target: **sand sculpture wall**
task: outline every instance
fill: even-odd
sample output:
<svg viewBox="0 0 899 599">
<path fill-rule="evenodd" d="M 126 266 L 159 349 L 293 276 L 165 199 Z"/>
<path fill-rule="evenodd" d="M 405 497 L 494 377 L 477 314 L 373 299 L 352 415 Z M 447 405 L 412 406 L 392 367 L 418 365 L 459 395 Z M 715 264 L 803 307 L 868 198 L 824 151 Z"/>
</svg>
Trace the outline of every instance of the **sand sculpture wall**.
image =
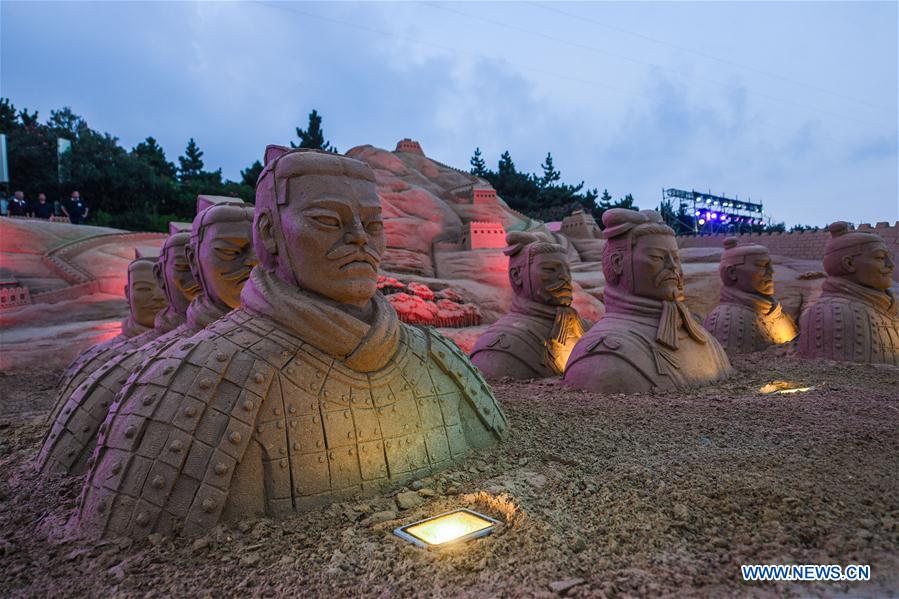
<svg viewBox="0 0 899 599">
<path fill-rule="evenodd" d="M 823 257 L 826 245 L 830 238 L 829 231 L 825 228 L 815 231 L 784 233 L 742 234 L 736 236 L 740 244 L 758 244 L 766 246 L 771 254 L 806 260 L 819 260 Z M 887 222 L 879 222 L 873 226 L 869 224 L 861 224 L 856 229 L 873 231 L 882 237 L 895 254 L 899 258 L 899 222 L 892 225 Z M 720 248 L 725 238 L 732 235 L 720 235 L 677 236 L 679 248 Z M 893 279 L 899 282 L 899 268 L 893 272 Z"/>
</svg>

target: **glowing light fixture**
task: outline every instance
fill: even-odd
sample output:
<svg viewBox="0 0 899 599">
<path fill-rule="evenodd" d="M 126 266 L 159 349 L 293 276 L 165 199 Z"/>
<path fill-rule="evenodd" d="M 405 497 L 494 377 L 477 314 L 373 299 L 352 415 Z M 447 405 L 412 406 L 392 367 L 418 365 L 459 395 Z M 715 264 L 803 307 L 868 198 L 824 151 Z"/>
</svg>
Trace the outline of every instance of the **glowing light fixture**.
<svg viewBox="0 0 899 599">
<path fill-rule="evenodd" d="M 760 393 L 768 395 L 779 394 L 790 394 L 806 392 L 814 389 L 814 386 L 802 387 L 793 382 L 777 380 L 762 386 L 759 390 Z"/>
<path fill-rule="evenodd" d="M 490 534 L 498 525 L 500 521 L 467 509 L 461 508 L 407 525 L 393 530 L 396 535 L 422 548 L 438 548 L 484 536 Z"/>
<path fill-rule="evenodd" d="M 699 225 L 704 225 L 706 221 L 705 220 L 705 219 L 700 218 L 698 221 Z"/>
</svg>

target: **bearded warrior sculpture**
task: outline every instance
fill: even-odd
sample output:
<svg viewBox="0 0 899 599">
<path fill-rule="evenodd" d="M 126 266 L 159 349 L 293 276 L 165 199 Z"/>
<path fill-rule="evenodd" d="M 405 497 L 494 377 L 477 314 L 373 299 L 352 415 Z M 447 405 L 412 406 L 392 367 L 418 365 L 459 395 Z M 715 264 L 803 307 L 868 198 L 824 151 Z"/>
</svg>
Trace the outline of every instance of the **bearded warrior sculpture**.
<svg viewBox="0 0 899 599">
<path fill-rule="evenodd" d="M 717 338 L 728 353 L 743 353 L 759 351 L 771 346 L 789 342 L 798 335 L 798 330 L 792 318 L 784 312 L 780 303 L 774 297 L 773 265 L 767 247 L 760 245 L 747 245 L 739 246 L 736 238 L 731 237 L 724 240 L 724 250 L 719 266 L 719 274 L 723 284 L 720 294 L 720 304 L 705 318 L 704 327 Z"/>
<path fill-rule="evenodd" d="M 603 214 L 605 245 L 603 256 L 603 271 L 607 284 L 604 290 L 605 316 L 580 339 L 570 356 L 564 375 L 565 383 L 576 388 L 605 393 L 631 393 L 670 389 L 685 389 L 702 385 L 728 376 L 732 371 L 729 361 L 717 340 L 706 331 L 683 303 L 683 278 L 674 231 L 665 225 L 657 212 L 649 210 L 638 212 L 625 209 L 610 209 Z"/>
<path fill-rule="evenodd" d="M 156 315 L 166 306 L 164 294 L 154 275 L 154 268 L 157 261 L 157 257 L 141 257 L 132 261 L 128 267 L 125 295 L 129 306 L 129 315 L 122 323 L 120 335 L 90 348 L 78 356 L 66 370 L 61 380 L 55 406 L 61 405 L 80 384 L 91 374 L 118 353 L 120 346 L 154 328 Z M 55 410 L 51 414 L 51 419 L 55 414 Z"/>
<path fill-rule="evenodd" d="M 116 397 L 127 383 L 131 375 L 154 361 L 157 355 L 179 340 L 188 338 L 238 305 L 239 293 L 252 268 L 257 262 L 252 245 L 252 207 L 242 204 L 216 204 L 196 216 L 191 233 L 179 233 L 168 237 L 155 270 L 169 301 L 168 316 L 162 319 L 157 315 L 156 323 L 167 329 L 163 335 L 144 334 L 145 343 L 133 348 L 120 347 L 116 354 L 80 384 L 63 403 L 54 409 L 54 416 L 37 461 L 38 468 L 44 473 L 65 474 L 81 474 L 95 445 L 98 431 Z M 179 326 L 170 330 L 169 325 L 179 322 Z"/>
<path fill-rule="evenodd" d="M 569 263 L 563 248 L 537 233 L 514 232 L 508 234 L 506 239 L 509 246 L 505 251 L 509 257 L 509 277 L 513 292 L 511 312 L 492 325 L 477 341 L 471 354 L 471 360 L 489 380 L 506 376 L 520 379 L 539 378 L 561 375 L 572 349 L 589 326 L 572 307 L 572 283 Z"/>
<path fill-rule="evenodd" d="M 460 350 L 437 333 L 402 324 L 388 302 L 376 290 L 377 270 L 385 244 L 380 205 L 371 169 L 362 162 L 327 153 L 270 147 L 257 186 L 254 240 L 260 261 L 241 293 L 241 306 L 191 338 L 174 344 L 131 383 L 103 427 L 83 494 L 78 522 L 83 531 L 96 535 L 201 534 L 221 520 L 257 514 L 285 514 L 377 489 L 441 469 L 474 448 L 493 444 L 507 429 L 506 419 L 485 382 Z"/>
<path fill-rule="evenodd" d="M 824 281 L 820 298 L 801 314 L 800 322 L 799 354 L 804 357 L 857 362 L 899 365 L 899 312 L 891 278 L 895 265 L 893 252 L 881 237 L 873 232 L 852 230 L 850 223 L 838 222 L 830 225 L 831 238 L 825 250 L 824 267 L 828 276 Z"/>
</svg>

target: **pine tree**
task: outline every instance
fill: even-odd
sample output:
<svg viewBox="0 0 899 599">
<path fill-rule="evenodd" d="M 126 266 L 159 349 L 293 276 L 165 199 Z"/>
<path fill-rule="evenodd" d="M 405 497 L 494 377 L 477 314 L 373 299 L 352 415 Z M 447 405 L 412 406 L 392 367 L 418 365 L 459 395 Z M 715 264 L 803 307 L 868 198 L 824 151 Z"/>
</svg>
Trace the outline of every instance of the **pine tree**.
<svg viewBox="0 0 899 599">
<path fill-rule="evenodd" d="M 322 122 L 322 118 L 314 108 L 309 115 L 309 122 L 306 130 L 296 127 L 296 134 L 301 140 L 299 146 L 291 142 L 291 147 L 298 148 L 302 148 L 319 149 L 336 153 L 337 151 L 336 147 L 332 146 L 329 141 L 325 141 L 323 131 L 321 127 Z"/>
<path fill-rule="evenodd" d="M 257 160 L 251 165 L 245 169 L 241 170 L 241 183 L 255 189 L 257 180 L 263 169 L 263 166 L 261 162 Z"/>
<path fill-rule="evenodd" d="M 623 208 L 633 210 L 639 210 L 639 208 L 634 205 L 635 200 L 632 195 L 633 194 L 628 193 L 625 197 L 616 202 L 613 207 L 619 208 Z"/>
<path fill-rule="evenodd" d="M 481 177 L 487 176 L 488 172 L 486 164 L 482 157 L 479 147 L 477 147 L 470 161 L 471 167 L 470 174 Z"/>
<path fill-rule="evenodd" d="M 613 198 L 606 188 L 599 199 L 599 206 L 604 209 L 607 209 L 611 207 Z"/>
<path fill-rule="evenodd" d="M 515 175 L 517 173 L 514 163 L 511 158 L 510 152 L 507 150 L 502 154 L 498 163 L 498 174 L 501 179 L 510 177 Z"/>
<path fill-rule="evenodd" d="M 199 148 L 194 139 L 190 138 L 184 155 L 178 158 L 180 166 L 179 171 L 180 180 L 184 181 L 196 178 L 203 172 L 204 164 L 202 159 L 203 153 Z"/>
<path fill-rule="evenodd" d="M 543 189 L 549 188 L 556 182 L 560 180 L 561 175 L 560 171 L 554 169 L 553 160 L 550 152 L 548 152 L 545 161 L 541 166 L 543 170 L 543 175 L 539 181 L 539 186 Z"/>
<path fill-rule="evenodd" d="M 15 107 L 8 98 L 0 98 L 0 132 L 4 133 L 8 135 L 14 128 L 18 126 L 18 121 Z"/>
<path fill-rule="evenodd" d="M 151 135 L 134 147 L 131 151 L 132 155 L 149 165 L 157 175 L 172 179 L 176 177 L 177 171 L 175 165 L 167 160 L 163 149 Z"/>
</svg>

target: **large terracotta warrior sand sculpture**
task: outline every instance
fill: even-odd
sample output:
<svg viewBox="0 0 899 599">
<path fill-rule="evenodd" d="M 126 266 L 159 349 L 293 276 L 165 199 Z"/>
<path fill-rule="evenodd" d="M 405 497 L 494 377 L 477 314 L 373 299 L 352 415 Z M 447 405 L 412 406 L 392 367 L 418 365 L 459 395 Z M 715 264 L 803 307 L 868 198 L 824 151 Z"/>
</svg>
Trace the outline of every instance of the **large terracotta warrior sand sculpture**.
<svg viewBox="0 0 899 599">
<path fill-rule="evenodd" d="M 825 250 L 824 265 L 828 277 L 823 283 L 821 297 L 800 316 L 800 329 L 799 354 L 805 357 L 823 358 L 835 360 L 899 365 L 899 310 L 896 297 L 891 287 L 895 258 L 891 250 L 880 236 L 872 232 L 852 230 L 850 223 L 838 222 L 830 225 L 831 238 Z"/>
<path fill-rule="evenodd" d="M 95 445 L 98 431 L 116 397 L 126 385 L 131 374 L 152 363 L 160 353 L 179 340 L 188 338 L 239 305 L 239 294 L 252 268 L 257 262 L 252 243 L 252 207 L 242 204 L 217 204 L 201 212 L 196 218 L 190 234 L 182 233 L 170 236 L 165 243 L 156 272 L 161 277 L 172 315 L 161 322 L 157 315 L 157 324 L 167 325 L 180 320 L 180 326 L 157 337 L 147 337 L 147 343 L 133 349 L 121 348 L 102 366 L 83 381 L 60 406 L 54 408 L 52 421 L 37 461 L 38 468 L 46 473 L 81 474 Z"/>
<path fill-rule="evenodd" d="M 603 255 L 603 272 L 607 283 L 604 292 L 605 316 L 580 339 L 569 359 L 564 376 L 565 383 L 577 388 L 606 393 L 631 393 L 662 389 L 684 389 L 701 385 L 728 376 L 732 370 L 727 357 L 720 345 L 689 312 L 683 301 L 683 279 L 674 231 L 665 225 L 657 212 L 649 210 L 639 212 L 623 209 L 611 209 L 603 214 L 604 236 L 607 240 Z"/>
<path fill-rule="evenodd" d="M 511 312 L 492 325 L 477 341 L 470 358 L 488 379 L 506 376 L 519 379 L 551 377 L 562 374 L 571 351 L 589 325 L 580 319 L 576 311 L 572 307 L 572 283 L 568 259 L 562 247 L 537 233 L 511 232 L 506 239 L 509 246 L 504 252 L 509 256 L 509 277 L 513 292 Z"/>
<path fill-rule="evenodd" d="M 768 346 L 786 343 L 798 336 L 798 330 L 792 318 L 784 312 L 781 305 L 774 296 L 773 264 L 767 248 L 761 245 L 739 245 L 735 237 L 724 239 L 724 250 L 719 266 L 719 274 L 723 285 L 720 294 L 720 304 L 705 318 L 704 327 L 718 339 L 728 353 L 743 353 L 763 350 Z"/>
<path fill-rule="evenodd" d="M 121 333 L 113 338 L 90 348 L 77 357 L 64 373 L 59 386 L 59 391 L 55 405 L 61 405 L 71 393 L 76 388 L 93 372 L 116 354 L 119 346 L 131 339 L 151 330 L 155 323 L 155 317 L 165 306 L 165 297 L 154 275 L 154 266 L 157 261 L 157 257 L 140 257 L 129 263 L 125 293 L 129 306 L 129 315 L 122 323 Z"/>
<path fill-rule="evenodd" d="M 371 169 L 363 163 L 333 154 L 270 148 L 257 187 L 254 241 L 260 261 L 240 295 L 242 306 L 185 342 L 176 343 L 130 385 L 104 425 L 82 497 L 78 523 L 87 534 L 144 536 L 152 532 L 200 534 L 220 521 L 255 514 L 284 514 L 386 486 L 445 467 L 472 448 L 493 444 L 507 428 L 506 418 L 480 375 L 458 348 L 437 333 L 401 324 L 389 303 L 376 291 L 377 271 L 385 244 L 380 206 Z"/>
</svg>

